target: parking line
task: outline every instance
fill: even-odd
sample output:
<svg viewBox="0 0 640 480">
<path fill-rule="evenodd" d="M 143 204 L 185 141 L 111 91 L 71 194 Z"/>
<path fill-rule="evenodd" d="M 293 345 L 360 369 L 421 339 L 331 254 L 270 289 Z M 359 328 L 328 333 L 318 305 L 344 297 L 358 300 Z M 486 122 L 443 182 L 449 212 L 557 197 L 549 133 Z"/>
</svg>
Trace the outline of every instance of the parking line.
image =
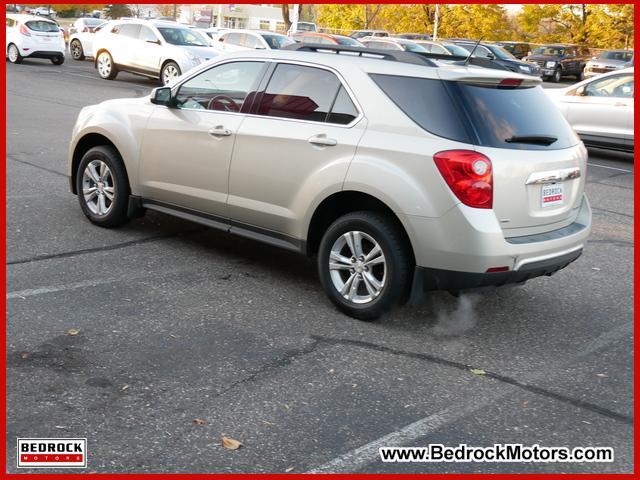
<svg viewBox="0 0 640 480">
<path fill-rule="evenodd" d="M 430 434 L 442 427 L 455 421 L 469 414 L 484 408 L 513 393 L 514 389 L 508 388 L 502 391 L 496 389 L 486 395 L 481 402 L 459 402 L 441 411 L 424 418 L 337 457 L 317 467 L 311 469 L 304 473 L 353 473 L 378 459 L 378 452 L 380 447 L 404 446 Z M 527 376 L 522 380 L 529 382 L 539 378 L 545 378 L 553 372 L 605 347 L 623 337 L 633 333 L 633 322 L 620 325 L 604 333 L 587 344 L 581 352 L 564 362 L 544 371 L 539 371 L 534 375 Z"/>
<path fill-rule="evenodd" d="M 598 167 L 608 169 L 624 172 L 633 174 L 634 172 L 635 171 L 623 169 L 615 167 L 608 166 L 599 164 L 596 164 L 588 162 L 587 164 L 590 166 Z"/>
<path fill-rule="evenodd" d="M 10 292 L 5 295 L 7 300 L 19 298 L 24 299 L 27 297 L 62 291 L 97 286 L 115 282 L 117 279 L 94 279 L 96 280 L 91 280 L 54 286 L 36 288 L 34 289 L 29 289 L 18 291 Z"/>
</svg>

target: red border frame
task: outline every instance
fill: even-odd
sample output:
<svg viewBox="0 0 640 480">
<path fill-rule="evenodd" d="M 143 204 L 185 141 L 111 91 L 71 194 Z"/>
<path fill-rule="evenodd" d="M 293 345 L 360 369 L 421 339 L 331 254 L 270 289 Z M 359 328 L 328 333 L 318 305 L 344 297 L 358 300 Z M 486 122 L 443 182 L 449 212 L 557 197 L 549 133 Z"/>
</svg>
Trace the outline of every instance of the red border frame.
<svg viewBox="0 0 640 480">
<path fill-rule="evenodd" d="M 638 396 L 640 389 L 638 370 L 639 364 L 637 353 L 634 357 L 634 473 L 630 474 L 480 474 L 339 474 L 332 475 L 346 479 L 407 479 L 444 478 L 453 480 L 473 478 L 474 480 L 489 479 L 509 479 L 517 477 L 552 479 L 570 479 L 588 477 L 596 479 L 633 479 L 638 478 L 640 454 L 640 434 L 637 429 L 635 419 L 638 413 Z M 190 480 L 209 479 L 213 476 L 228 478 L 245 478 L 255 476 L 267 479 L 285 478 L 289 480 L 310 477 L 304 474 L 195 474 L 183 473 L 149 474 L 127 473 L 118 474 L 94 473 L 101 478 L 108 479 L 137 478 L 156 479 L 166 476 L 174 478 L 186 478 Z M 5 117 L 1 120 L 4 125 L 5 137 L 2 143 L 2 159 L 3 167 L 0 174 L 3 204 L 0 213 L 1 223 L 6 233 L 6 70 L 2 74 L 2 84 L 5 94 L 2 98 L 2 105 L 5 111 Z M 4 463 L 4 478 L 17 479 L 15 478 L 35 479 L 44 477 L 58 480 L 66 480 L 74 474 L 24 473 L 6 473 L 7 464 Z M 2 298 L 2 305 L 5 318 L 1 331 L 2 342 L 0 346 L 2 357 L 1 381 L 5 392 L 7 387 L 6 378 L 6 294 Z M 6 437 L 6 395 L 1 395 L 1 409 L 4 413 L 0 420 L 0 430 L 5 433 L 5 442 L 2 442 L 2 461 L 7 462 Z M 470 0 L 465 2 L 451 2 L 463 4 L 485 4 L 490 3 L 513 4 L 531 4 L 540 2 L 520 1 Z M 639 51 L 640 42 L 635 31 L 639 23 L 638 13 L 634 9 L 634 50 Z M 638 290 L 634 281 L 634 327 L 638 326 L 635 310 L 639 303 Z M 634 211 L 638 209 L 640 202 L 637 193 L 639 182 L 636 177 L 634 181 Z M 2 236 L 1 253 L 2 262 L 6 266 L 6 234 Z M 320 1 L 303 3 L 326 4 L 337 3 L 363 4 L 368 2 Z M 634 247 L 634 274 L 637 272 L 640 255 Z M 59 4 L 63 2 L 17 2 L 23 5 Z M 635 353 L 640 349 L 640 338 L 635 334 L 634 339 Z M 6 269 L 2 270 L 2 288 L 6 291 Z M 606 3 L 630 4 L 635 2 L 613 0 Z M 381 0 L 377 3 L 408 3 L 403 1 Z M 639 235 L 634 222 L 634 242 L 638 240 Z M 640 115 L 637 110 L 634 110 L 634 120 L 636 124 Z M 634 149 L 638 148 L 640 140 L 634 137 Z M 143 0 L 137 4 L 157 4 L 148 0 Z M 586 4 L 599 4 L 605 2 L 585 1 Z M 72 0 L 66 3 L 84 3 L 78 0 Z M 252 3 L 245 1 L 238 1 L 234 4 Z M 110 3 L 128 3 L 120 0 Z M 545 3 L 563 3 L 552 0 Z M 635 80 L 638 81 L 638 75 L 634 73 Z"/>
</svg>

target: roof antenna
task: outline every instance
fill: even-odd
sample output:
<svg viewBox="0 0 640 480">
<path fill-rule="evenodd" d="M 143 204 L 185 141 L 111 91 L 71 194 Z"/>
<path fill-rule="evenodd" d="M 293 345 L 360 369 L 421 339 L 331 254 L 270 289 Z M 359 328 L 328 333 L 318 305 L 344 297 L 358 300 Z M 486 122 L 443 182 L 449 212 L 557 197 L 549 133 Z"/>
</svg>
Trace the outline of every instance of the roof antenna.
<svg viewBox="0 0 640 480">
<path fill-rule="evenodd" d="M 462 65 L 467 65 L 478 46 L 482 40 L 482 36 L 481 38 L 479 38 L 471 51 L 469 55 L 465 60 Z"/>
</svg>

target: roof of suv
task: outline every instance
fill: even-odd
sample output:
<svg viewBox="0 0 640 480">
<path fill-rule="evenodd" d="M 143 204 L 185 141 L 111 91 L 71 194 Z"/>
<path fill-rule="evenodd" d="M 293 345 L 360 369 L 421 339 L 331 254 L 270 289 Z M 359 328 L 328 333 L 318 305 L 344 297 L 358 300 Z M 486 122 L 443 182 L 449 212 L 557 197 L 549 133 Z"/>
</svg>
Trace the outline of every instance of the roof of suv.
<svg viewBox="0 0 640 480">
<path fill-rule="evenodd" d="M 424 65 L 387 60 L 380 58 L 363 57 L 350 54 L 346 48 L 344 54 L 337 54 L 333 52 L 341 48 L 328 45 L 317 45 L 321 52 L 285 49 L 262 51 L 246 51 L 234 52 L 233 55 L 216 57 L 216 61 L 225 58 L 259 58 L 279 60 L 289 60 L 315 64 L 331 67 L 340 70 L 347 70 L 355 67 L 367 73 L 373 73 L 430 78 L 437 78 L 446 80 L 471 81 L 478 83 L 496 83 L 505 78 L 522 80 L 523 85 L 538 85 L 542 81 L 538 78 L 504 70 L 482 68 L 472 65 L 464 65 L 448 63 L 434 63 L 430 67 L 426 62 Z M 390 52 L 364 48 L 358 49 L 354 47 L 350 50 L 359 50 L 368 55 L 386 55 Z M 420 55 L 406 52 L 397 52 L 406 55 Z"/>
</svg>

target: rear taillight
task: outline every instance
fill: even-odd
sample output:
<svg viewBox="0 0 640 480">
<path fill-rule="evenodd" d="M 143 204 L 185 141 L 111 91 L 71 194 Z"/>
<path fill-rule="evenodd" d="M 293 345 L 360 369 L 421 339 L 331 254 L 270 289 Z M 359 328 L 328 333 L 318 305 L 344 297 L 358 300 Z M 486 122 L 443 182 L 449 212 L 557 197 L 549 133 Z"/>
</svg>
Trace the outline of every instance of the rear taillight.
<svg viewBox="0 0 640 480">
<path fill-rule="evenodd" d="M 27 36 L 31 36 L 31 35 L 28 28 L 24 25 L 20 25 L 20 29 L 19 30 L 20 34 Z"/>
<path fill-rule="evenodd" d="M 502 80 L 501 80 L 498 86 L 500 87 L 507 88 L 512 88 L 519 87 L 522 83 L 522 79 L 506 78 Z"/>
<path fill-rule="evenodd" d="M 449 150 L 440 152 L 434 155 L 434 160 L 438 169 L 451 190 L 461 202 L 470 207 L 492 209 L 493 191 L 492 166 L 489 158 L 482 154 L 471 150 Z"/>
</svg>

